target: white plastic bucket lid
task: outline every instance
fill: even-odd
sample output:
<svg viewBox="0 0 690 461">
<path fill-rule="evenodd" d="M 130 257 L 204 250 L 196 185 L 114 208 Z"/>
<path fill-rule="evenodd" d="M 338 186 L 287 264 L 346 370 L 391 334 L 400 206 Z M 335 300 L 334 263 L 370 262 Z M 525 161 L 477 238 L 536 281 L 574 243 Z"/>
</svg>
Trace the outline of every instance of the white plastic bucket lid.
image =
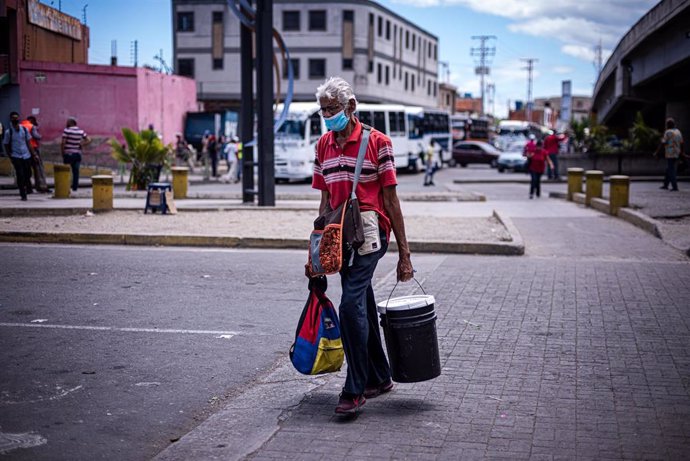
<svg viewBox="0 0 690 461">
<path fill-rule="evenodd" d="M 410 296 L 405 296 L 393 298 L 388 300 L 379 302 L 377 305 L 377 309 L 380 314 L 385 314 L 387 310 L 396 311 L 401 311 L 419 308 L 431 305 L 435 303 L 435 299 L 433 295 L 412 295 Z"/>
</svg>

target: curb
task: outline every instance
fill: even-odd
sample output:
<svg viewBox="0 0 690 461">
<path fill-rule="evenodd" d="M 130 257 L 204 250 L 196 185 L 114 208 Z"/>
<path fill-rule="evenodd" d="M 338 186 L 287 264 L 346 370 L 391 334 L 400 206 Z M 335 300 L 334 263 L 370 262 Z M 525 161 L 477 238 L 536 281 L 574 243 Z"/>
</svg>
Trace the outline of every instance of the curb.
<svg viewBox="0 0 690 461">
<path fill-rule="evenodd" d="M 308 239 L 252 238 L 239 237 L 172 235 L 100 233 L 96 234 L 76 233 L 61 233 L 10 231 L 0 233 L 0 242 L 67 244 L 127 245 L 150 246 L 177 246 L 227 248 L 244 249 L 248 248 L 271 249 L 295 249 L 306 250 L 308 246 Z M 409 241 L 410 251 L 429 253 L 471 254 L 498 255 L 524 255 L 524 246 L 518 233 L 516 242 L 516 233 L 506 226 L 515 242 L 452 242 L 430 241 Z M 397 251 L 397 242 L 390 242 L 389 251 Z"/>
<path fill-rule="evenodd" d="M 624 207 L 619 209 L 617 217 L 639 228 L 658 238 L 663 240 L 663 236 L 661 230 L 661 226 L 659 221 L 631 208 Z M 610 201 L 602 198 L 591 198 L 591 208 L 609 216 L 616 217 L 609 213 L 610 207 Z M 573 203 L 578 203 L 584 205 L 585 194 L 576 192 L 573 196 Z M 558 192 L 553 192 L 548 195 L 552 198 L 567 199 L 567 194 Z"/>
</svg>

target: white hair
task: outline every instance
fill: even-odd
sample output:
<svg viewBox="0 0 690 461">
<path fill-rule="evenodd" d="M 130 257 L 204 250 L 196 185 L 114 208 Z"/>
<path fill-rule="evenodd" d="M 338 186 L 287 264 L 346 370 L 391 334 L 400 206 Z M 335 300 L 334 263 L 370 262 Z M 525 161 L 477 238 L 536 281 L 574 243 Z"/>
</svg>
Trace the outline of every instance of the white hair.
<svg viewBox="0 0 690 461">
<path fill-rule="evenodd" d="M 350 84 L 340 77 L 330 77 L 321 85 L 317 89 L 315 95 L 318 103 L 323 98 L 331 99 L 336 98 L 343 106 L 347 106 L 348 102 L 351 100 L 357 101 Z"/>
</svg>

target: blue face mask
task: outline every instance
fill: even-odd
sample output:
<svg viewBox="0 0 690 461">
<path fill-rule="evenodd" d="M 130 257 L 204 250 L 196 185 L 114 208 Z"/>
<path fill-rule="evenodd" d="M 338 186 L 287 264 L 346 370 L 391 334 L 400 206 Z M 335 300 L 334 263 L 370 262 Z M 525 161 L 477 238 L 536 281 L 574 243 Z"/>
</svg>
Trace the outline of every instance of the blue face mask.
<svg viewBox="0 0 690 461">
<path fill-rule="evenodd" d="M 344 109 L 339 112 L 331 117 L 327 118 L 324 118 L 325 123 L 328 130 L 339 132 L 345 129 L 350 119 L 344 114 Z"/>
</svg>

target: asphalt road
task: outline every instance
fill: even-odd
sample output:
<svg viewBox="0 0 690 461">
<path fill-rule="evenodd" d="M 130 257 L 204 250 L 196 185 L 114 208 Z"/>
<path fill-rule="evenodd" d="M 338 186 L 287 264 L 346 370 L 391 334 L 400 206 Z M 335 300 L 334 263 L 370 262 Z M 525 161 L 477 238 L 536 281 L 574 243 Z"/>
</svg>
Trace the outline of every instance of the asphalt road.
<svg viewBox="0 0 690 461">
<path fill-rule="evenodd" d="M 149 459 L 196 426 L 223 403 L 286 357 L 307 292 L 304 275 L 294 269 L 304 264 L 303 251 L 248 251 L 191 249 L 17 245 L 0 245 L 0 290 L 0 362 L 0 452 L 9 445 L 8 438 L 19 438 L 18 444 L 40 443 L 36 448 L 6 452 L 7 459 L 40 460 Z M 380 263 L 377 280 L 390 279 L 396 260 L 390 253 Z M 328 287 L 333 300 L 339 299 L 339 285 Z"/>
</svg>

